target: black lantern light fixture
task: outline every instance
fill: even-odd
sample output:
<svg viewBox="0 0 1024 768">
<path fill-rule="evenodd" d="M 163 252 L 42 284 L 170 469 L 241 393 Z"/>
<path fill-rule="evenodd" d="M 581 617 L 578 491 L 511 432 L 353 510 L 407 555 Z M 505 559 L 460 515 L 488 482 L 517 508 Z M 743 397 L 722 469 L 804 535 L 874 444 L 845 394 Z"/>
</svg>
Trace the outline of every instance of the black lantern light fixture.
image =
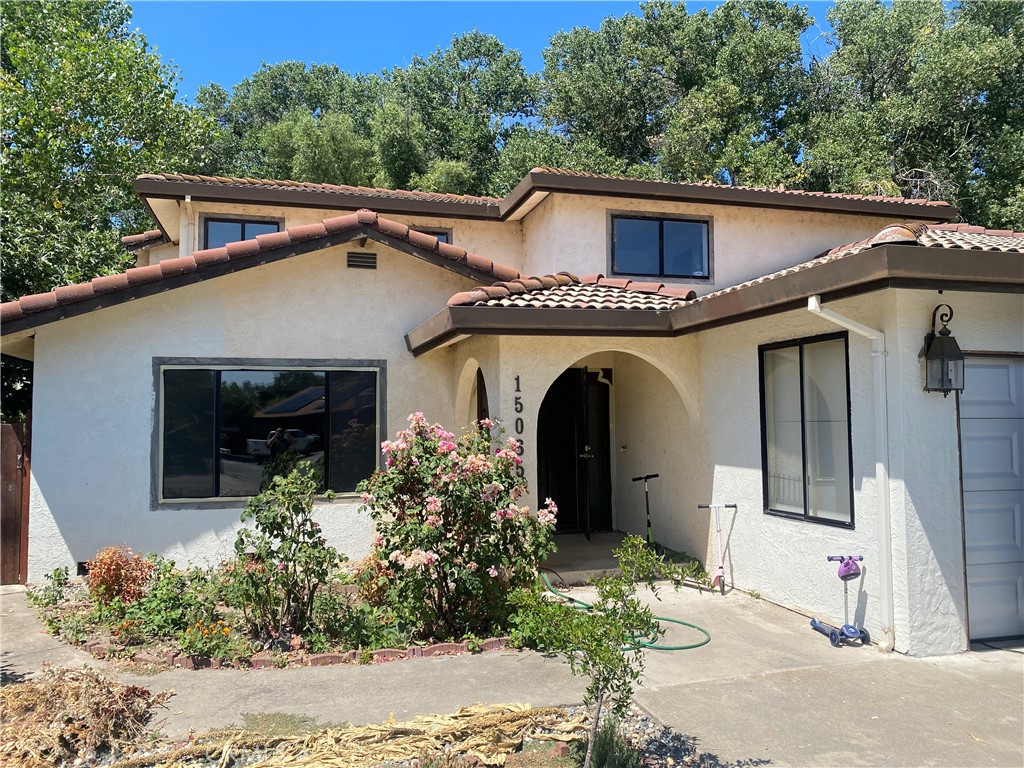
<svg viewBox="0 0 1024 768">
<path fill-rule="evenodd" d="M 925 381 L 924 392 L 941 392 L 945 398 L 952 391 L 962 392 L 964 388 L 964 356 L 958 344 L 947 326 L 953 315 L 953 309 L 947 304 L 940 304 L 933 311 L 931 332 L 925 337 L 924 351 L 925 363 Z M 936 317 L 943 327 L 936 331 Z M 946 311 L 940 314 L 944 307 Z"/>
</svg>

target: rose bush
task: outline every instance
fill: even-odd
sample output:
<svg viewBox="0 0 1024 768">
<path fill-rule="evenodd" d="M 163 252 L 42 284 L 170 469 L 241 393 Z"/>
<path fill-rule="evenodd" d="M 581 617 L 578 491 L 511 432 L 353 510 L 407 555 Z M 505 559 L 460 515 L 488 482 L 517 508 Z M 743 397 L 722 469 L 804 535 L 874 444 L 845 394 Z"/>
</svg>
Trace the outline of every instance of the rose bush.
<svg viewBox="0 0 1024 768">
<path fill-rule="evenodd" d="M 438 424 L 428 424 L 421 412 L 409 416 L 409 428 L 398 432 L 395 440 L 382 443 L 386 466 L 360 485 L 364 506 L 376 524 L 374 544 L 375 567 L 363 570 L 363 591 L 390 605 L 411 631 L 422 638 L 456 639 L 470 633 L 482 636 L 505 629 L 511 608 L 507 596 L 513 591 L 533 585 L 539 563 L 554 549 L 552 538 L 557 510 L 550 498 L 536 514 L 518 503 L 526 491 L 526 483 L 516 472 L 521 464 L 516 440 L 494 445 L 501 432 L 486 418 L 458 439 Z"/>
</svg>

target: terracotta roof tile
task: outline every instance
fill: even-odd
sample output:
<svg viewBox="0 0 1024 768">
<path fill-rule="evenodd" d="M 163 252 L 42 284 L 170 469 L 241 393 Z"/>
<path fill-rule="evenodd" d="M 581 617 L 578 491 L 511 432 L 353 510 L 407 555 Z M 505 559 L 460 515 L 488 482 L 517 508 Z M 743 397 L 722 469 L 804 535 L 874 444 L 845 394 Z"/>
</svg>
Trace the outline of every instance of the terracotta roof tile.
<svg viewBox="0 0 1024 768">
<path fill-rule="evenodd" d="M 283 180 L 236 177 L 198 176 L 186 174 L 161 173 L 140 175 L 138 179 L 173 182 L 190 182 L 225 187 L 248 187 L 274 189 L 296 189 L 328 193 L 354 195 L 376 198 L 406 199 L 428 202 L 452 202 L 470 205 L 483 205 L 494 206 L 500 199 L 491 197 L 432 192 L 399 190 Z"/>
<path fill-rule="evenodd" d="M 158 229 L 154 229 L 140 233 L 124 236 L 121 239 L 122 244 L 129 250 L 136 250 L 140 248 L 153 246 L 168 241 L 162 231 Z"/>
<path fill-rule="evenodd" d="M 771 281 L 781 277 L 845 258 L 877 246 L 893 244 L 914 244 L 926 248 L 940 248 L 1018 253 L 1024 254 L 1024 232 L 1015 232 L 1004 230 L 990 230 L 967 224 L 941 224 L 897 223 L 885 227 L 873 237 L 833 249 L 815 259 L 711 293 L 700 296 L 698 302 L 754 285 Z"/>
<path fill-rule="evenodd" d="M 353 214 L 331 218 L 321 222 L 289 228 L 279 232 L 259 235 L 253 240 L 235 242 L 219 248 L 196 251 L 192 256 L 169 259 L 149 266 L 132 268 L 123 273 L 99 277 L 85 283 L 62 287 L 53 292 L 31 295 L 0 305 L 0 321 L 5 322 L 65 305 L 82 302 L 100 295 L 108 294 L 194 272 L 201 272 L 210 267 L 226 261 L 244 261 L 299 244 L 326 238 L 365 226 L 408 244 L 417 246 L 437 255 L 443 260 L 439 263 L 451 262 L 452 268 L 468 266 L 497 280 L 516 279 L 521 276 L 517 269 L 502 265 L 453 245 L 438 242 L 436 238 L 410 229 L 402 224 L 380 217 L 372 211 L 362 209 Z M 487 293 L 479 291 L 473 293 L 486 299 Z M 496 291 L 507 296 L 509 291 Z"/>
<path fill-rule="evenodd" d="M 556 275 L 547 275 L 503 282 L 454 295 L 448 302 L 448 306 L 490 306 L 536 308 L 599 309 L 667 311 L 693 299 L 694 293 L 689 291 L 682 295 L 668 293 L 661 283 L 635 283 L 627 279 L 609 279 L 600 274 L 582 278 L 563 272 Z"/>
</svg>

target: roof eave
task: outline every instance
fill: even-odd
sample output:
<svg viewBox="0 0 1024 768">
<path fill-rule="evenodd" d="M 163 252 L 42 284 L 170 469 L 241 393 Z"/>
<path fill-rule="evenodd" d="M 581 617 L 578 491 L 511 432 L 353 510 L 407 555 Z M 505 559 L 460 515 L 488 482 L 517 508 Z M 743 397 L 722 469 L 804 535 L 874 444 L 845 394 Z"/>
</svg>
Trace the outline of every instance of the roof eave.
<svg viewBox="0 0 1024 768">
<path fill-rule="evenodd" d="M 705 203 L 791 210 L 804 210 L 918 220 L 936 223 L 951 221 L 960 214 L 952 205 L 938 206 L 921 203 L 791 194 L 769 190 L 756 190 L 716 185 L 680 184 L 675 182 L 586 176 L 570 176 L 534 169 L 500 203 L 500 218 L 506 219 L 538 192 L 645 199 L 692 203 Z"/>
<path fill-rule="evenodd" d="M 984 252 L 984 260 L 965 258 L 978 252 L 968 250 L 895 244 L 874 247 L 856 254 L 731 291 L 684 304 L 668 312 L 633 310 L 551 309 L 516 307 L 464 306 L 448 307 L 406 335 L 407 346 L 416 357 L 436 348 L 461 335 L 536 335 L 677 336 L 804 307 L 808 296 L 817 295 L 832 300 L 888 288 L 932 289 L 1024 293 L 1024 271 L 1020 252 Z"/>
<path fill-rule="evenodd" d="M 498 203 L 465 203 L 418 200 L 325 191 L 308 188 L 274 188 L 255 186 L 235 186 L 186 181 L 176 181 L 143 176 L 133 180 L 133 189 L 145 202 L 148 198 L 177 199 L 190 195 L 193 201 L 271 205 L 329 210 L 356 210 L 370 206 L 379 213 L 429 215 L 464 219 L 495 220 L 499 218 Z"/>
</svg>

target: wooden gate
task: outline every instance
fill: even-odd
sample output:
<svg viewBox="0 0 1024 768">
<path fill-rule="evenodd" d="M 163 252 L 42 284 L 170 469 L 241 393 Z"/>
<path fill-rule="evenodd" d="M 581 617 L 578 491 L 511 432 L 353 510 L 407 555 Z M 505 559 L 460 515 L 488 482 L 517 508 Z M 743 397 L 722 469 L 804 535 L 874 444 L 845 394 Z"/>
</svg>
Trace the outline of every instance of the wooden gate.
<svg viewBox="0 0 1024 768">
<path fill-rule="evenodd" d="M 28 489 L 29 465 L 27 431 L 26 424 L 1 424 L 0 429 L 0 585 L 25 583 L 27 577 L 28 533 Z"/>
</svg>

